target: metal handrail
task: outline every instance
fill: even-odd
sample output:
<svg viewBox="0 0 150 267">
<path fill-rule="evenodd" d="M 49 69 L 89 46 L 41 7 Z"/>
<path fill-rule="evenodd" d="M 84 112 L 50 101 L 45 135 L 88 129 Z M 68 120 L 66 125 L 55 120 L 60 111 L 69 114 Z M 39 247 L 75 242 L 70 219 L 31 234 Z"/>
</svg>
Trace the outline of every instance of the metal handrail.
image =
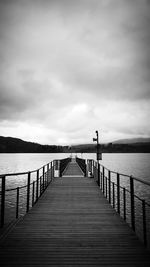
<svg viewBox="0 0 150 267">
<path fill-rule="evenodd" d="M 127 222 L 127 214 L 131 221 L 130 225 L 137 235 L 139 235 L 136 228 L 137 228 L 137 219 L 139 223 L 139 217 L 142 222 L 140 230 L 144 232 L 139 234 L 143 236 L 143 241 L 146 247 L 150 246 L 150 240 L 148 240 L 148 234 L 150 231 L 150 223 L 148 226 L 148 219 L 150 215 L 150 203 L 143 198 L 134 193 L 135 189 L 134 181 L 140 182 L 142 184 L 150 187 L 150 183 L 139 178 L 125 174 L 120 173 L 118 172 L 112 171 L 101 164 L 98 164 L 96 161 L 92 160 L 93 162 L 93 168 L 92 166 L 93 174 L 94 178 L 97 180 L 97 183 L 102 192 L 112 206 L 123 219 Z M 121 182 L 120 176 L 123 176 L 128 178 L 129 179 L 129 183 L 126 188 L 120 185 L 120 180 Z M 141 207 L 141 211 L 139 210 L 139 214 L 137 214 L 136 209 L 136 204 Z M 128 193 L 130 197 L 127 198 L 126 195 Z M 112 174 L 116 174 L 113 177 Z M 114 182 L 115 180 L 116 178 L 116 182 Z M 136 202 L 139 201 L 139 203 Z M 129 190 L 128 188 L 129 185 Z"/>
<path fill-rule="evenodd" d="M 3 178 L 5 176 L 15 176 L 28 174 L 29 172 L 32 173 L 38 172 L 36 171 L 43 169 L 41 168 L 48 166 L 46 165 L 52 163 L 50 162 L 46 164 L 37 169 L 30 171 L 23 172 L 11 173 L 0 174 L 0 178 Z"/>
<path fill-rule="evenodd" d="M 109 171 L 114 174 L 118 174 L 119 173 L 119 175 L 130 178 L 131 176 L 131 175 L 120 173 L 120 172 L 113 171 L 104 166 L 105 165 L 100 164 L 100 166 L 105 168 L 105 170 Z M 136 177 L 132 175 L 132 177 L 133 179 L 146 185 L 150 186 L 150 182 L 146 181 L 143 180 L 143 179 Z"/>
<path fill-rule="evenodd" d="M 16 206 L 16 218 L 18 218 L 19 214 L 19 202 L 20 190 L 26 188 L 27 190 L 26 195 L 25 193 L 24 197 L 26 200 L 26 212 L 28 212 L 30 208 L 31 196 L 32 193 L 32 206 L 35 204 L 51 182 L 54 177 L 54 171 L 56 163 L 55 161 L 51 161 L 38 169 L 30 171 L 24 172 L 9 173 L 3 174 L 0 175 L 1 181 L 1 189 L 0 193 L 1 199 L 1 208 L 0 221 L 1 227 L 3 227 L 5 223 L 5 210 L 6 196 L 6 192 L 14 191 L 18 192 L 16 194 L 16 202 L 12 205 Z M 22 186 L 19 186 L 14 188 L 10 188 L 6 189 L 6 178 L 8 178 L 13 176 L 17 176 L 19 175 L 27 175 L 27 184 Z M 36 176 L 34 177 L 34 181 L 31 182 L 31 174 L 36 172 Z M 39 171 L 42 170 L 42 173 Z"/>
</svg>

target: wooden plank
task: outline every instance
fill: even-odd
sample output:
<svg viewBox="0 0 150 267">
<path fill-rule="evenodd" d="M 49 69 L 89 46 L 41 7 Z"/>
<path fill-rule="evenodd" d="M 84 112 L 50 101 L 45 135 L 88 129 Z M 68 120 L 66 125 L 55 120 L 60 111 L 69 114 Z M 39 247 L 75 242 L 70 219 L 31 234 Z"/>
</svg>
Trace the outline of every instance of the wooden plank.
<svg viewBox="0 0 150 267">
<path fill-rule="evenodd" d="M 63 174 L 63 178 L 65 176 L 72 176 L 70 177 L 74 176 L 79 177 L 83 177 L 84 175 L 84 174 L 81 169 L 77 163 L 74 158 L 73 158 L 71 162 L 68 163 L 70 164 L 68 164 L 66 169 L 65 170 Z"/>
<path fill-rule="evenodd" d="M 1 244 L 0 262 L 2 266 L 31 266 L 83 266 L 144 266 L 149 266 L 150 262 L 149 253 L 140 242 L 133 231 L 128 226 L 116 213 L 101 193 L 94 179 L 82 177 L 64 177 L 62 178 L 55 178 L 53 182 L 47 189 L 41 198 L 23 219 L 19 221 Z"/>
</svg>

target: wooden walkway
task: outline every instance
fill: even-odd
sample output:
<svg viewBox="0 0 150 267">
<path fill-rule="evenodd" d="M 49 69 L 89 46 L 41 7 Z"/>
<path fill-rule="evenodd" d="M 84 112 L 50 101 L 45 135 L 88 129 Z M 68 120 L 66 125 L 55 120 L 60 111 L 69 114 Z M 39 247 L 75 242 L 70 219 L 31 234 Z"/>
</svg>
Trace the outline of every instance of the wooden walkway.
<svg viewBox="0 0 150 267">
<path fill-rule="evenodd" d="M 72 176 L 79 177 L 84 177 L 84 175 L 78 164 L 77 164 L 75 159 L 73 157 L 70 163 L 69 163 L 63 173 L 63 177 L 67 176 L 67 177 L 69 176 L 74 177 Z"/>
<path fill-rule="evenodd" d="M 1 267 L 6 266 L 23 267 L 28 266 L 32 267 L 59 266 L 112 266 L 145 267 L 150 265 L 150 259 L 149 254 L 137 238 L 134 233 L 116 213 L 101 193 L 94 179 L 82 177 L 75 177 L 75 172 L 73 177 L 70 177 L 70 167 L 78 168 L 77 175 L 82 174 L 77 166 L 75 167 L 76 163 L 71 163 L 63 178 L 55 178 L 41 198 L 25 217 L 17 223 L 1 243 L 0 262 Z"/>
</svg>

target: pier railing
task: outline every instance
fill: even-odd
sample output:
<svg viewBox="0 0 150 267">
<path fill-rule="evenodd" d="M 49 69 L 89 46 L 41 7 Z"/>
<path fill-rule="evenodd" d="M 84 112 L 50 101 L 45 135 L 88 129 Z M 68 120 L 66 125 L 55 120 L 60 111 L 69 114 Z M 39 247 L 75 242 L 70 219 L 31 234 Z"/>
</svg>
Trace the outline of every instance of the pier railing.
<svg viewBox="0 0 150 267">
<path fill-rule="evenodd" d="M 118 213 L 132 228 L 140 239 L 144 242 L 145 246 L 150 247 L 150 196 L 149 191 L 150 187 L 150 183 L 135 177 L 109 170 L 109 169 L 93 160 L 85 160 L 77 158 L 77 162 L 86 175 L 96 180 L 99 187 L 104 195 L 112 206 Z M 28 212 L 41 196 L 53 179 L 55 177 L 60 177 L 64 169 L 71 159 L 67 158 L 62 160 L 55 160 L 45 165 L 38 169 L 32 171 L 6 174 L 0 174 L 0 180 L 1 184 L 0 191 L 0 223 L 1 227 L 8 224 L 16 218 L 16 219 Z"/>
<path fill-rule="evenodd" d="M 86 161 L 83 159 L 76 157 L 76 161 L 84 174 L 85 177 L 86 175 Z"/>
<path fill-rule="evenodd" d="M 61 177 L 64 171 L 68 164 L 71 160 L 71 158 L 66 158 L 61 160 L 60 161 L 60 168 L 59 166 L 60 172 L 60 177 Z"/>
<path fill-rule="evenodd" d="M 53 179 L 55 174 L 55 169 L 58 162 L 56 161 L 51 161 L 45 165 L 40 168 L 39 169 L 27 172 L 23 172 L 4 174 L 0 175 L 1 188 L 0 193 L 0 203 L 1 201 L 0 210 L 0 223 L 1 227 L 10 223 L 11 221 L 28 212 L 32 206 L 36 203 Z"/>
<path fill-rule="evenodd" d="M 112 206 L 117 212 L 132 228 L 136 233 L 139 238 L 144 242 L 145 246 L 150 247 L 150 196 L 149 192 L 150 188 L 150 183 L 141 179 L 131 176 L 113 171 L 110 170 L 104 166 L 92 160 L 92 164 L 91 171 L 99 186 L 102 192 Z M 88 170 L 88 163 L 87 168 Z"/>
</svg>

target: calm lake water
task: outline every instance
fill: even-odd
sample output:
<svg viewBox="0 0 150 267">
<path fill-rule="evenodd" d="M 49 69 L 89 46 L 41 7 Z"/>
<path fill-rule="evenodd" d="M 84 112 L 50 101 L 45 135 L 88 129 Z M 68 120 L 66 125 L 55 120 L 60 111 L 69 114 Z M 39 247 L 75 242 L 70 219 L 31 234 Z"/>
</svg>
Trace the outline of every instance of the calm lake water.
<svg viewBox="0 0 150 267">
<path fill-rule="evenodd" d="M 25 172 L 35 170 L 55 159 L 62 159 L 71 156 L 77 156 L 81 158 L 88 159 L 96 159 L 95 153 L 86 154 L 86 153 L 81 154 L 81 153 L 76 154 L 58 153 L 52 153 L 44 154 L 46 153 L 39 154 L 33 153 L 25 154 L 18 153 L 20 154 L 15 154 L 9 153 L 11 154 L 0 154 L 0 174 L 10 173 Z M 142 180 L 150 182 L 150 154 L 146 153 L 134 154 L 108 153 L 110 154 L 106 153 L 102 155 L 102 159 L 100 163 L 110 170 L 124 174 L 131 175 L 138 178 L 142 179 Z M 18 176 L 14 177 L 7 177 L 7 188 L 9 188 L 25 185 L 27 180 L 26 176 Z M 141 197 L 145 197 L 146 194 L 146 199 L 150 199 L 149 194 L 149 190 L 150 188 L 146 186 L 145 188 L 138 183 L 136 182 L 136 187 L 138 191 L 138 195 Z M 129 179 L 120 175 L 121 181 L 121 185 L 126 187 L 129 183 Z M 112 177 L 113 180 L 113 174 Z"/>
<path fill-rule="evenodd" d="M 118 172 L 124 173 L 130 175 L 141 178 L 147 181 L 150 181 L 150 153 L 131 154 L 125 153 L 126 154 L 116 153 L 106 153 L 102 155 L 102 161 L 100 161 L 103 165 L 111 170 Z M 57 153 L 43 154 L 45 153 L 40 154 L 40 153 L 36 154 L 32 153 L 28 154 L 20 154 L 22 153 L 16 154 L 9 153 L 7 154 L 0 154 L 0 174 L 6 173 L 19 172 L 29 171 L 40 168 L 40 167 L 54 159 L 61 159 L 70 156 L 70 154 Z M 83 153 L 84 154 L 78 153 L 80 154 L 72 154 L 72 156 L 77 156 L 81 158 L 87 159 L 96 159 L 94 152 L 89 154 Z"/>
</svg>

